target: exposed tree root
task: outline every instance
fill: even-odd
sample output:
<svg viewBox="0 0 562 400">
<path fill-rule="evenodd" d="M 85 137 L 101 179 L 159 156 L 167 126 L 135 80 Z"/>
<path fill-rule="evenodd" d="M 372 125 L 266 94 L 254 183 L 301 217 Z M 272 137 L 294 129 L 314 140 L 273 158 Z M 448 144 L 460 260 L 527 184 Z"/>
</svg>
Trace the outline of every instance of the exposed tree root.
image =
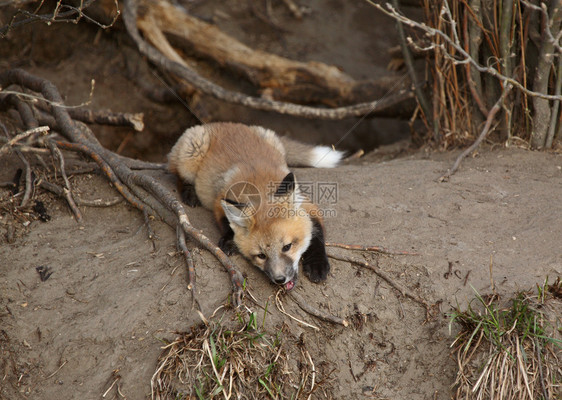
<svg viewBox="0 0 562 400">
<path fill-rule="evenodd" d="M 192 306 L 196 303 L 199 310 L 201 310 L 201 306 L 196 298 L 195 291 L 196 286 L 195 269 L 193 258 L 191 253 L 187 247 L 185 235 L 184 231 L 179 224 L 177 227 L 177 232 L 178 248 L 182 253 L 186 262 L 187 269 L 188 275 L 188 284 L 187 288 L 191 291 L 192 295 Z"/>
<path fill-rule="evenodd" d="M 149 214 L 161 217 L 169 225 L 176 228 L 178 224 L 185 233 L 213 254 L 225 267 L 230 275 L 233 286 L 233 303 L 239 306 L 243 292 L 243 277 L 236 267 L 220 249 L 198 230 L 191 225 L 183 206 L 170 192 L 153 178 L 141 172 L 132 170 L 133 164 L 137 167 L 144 164 L 117 155 L 101 146 L 87 126 L 72 119 L 67 108 L 63 107 L 63 100 L 56 87 L 49 81 L 32 75 L 19 69 L 0 72 L 0 87 L 6 87 L 10 85 L 16 85 L 39 94 L 47 101 L 51 103 L 51 113 L 54 118 L 57 130 L 67 141 L 58 140 L 53 142 L 60 149 L 82 152 L 92 158 L 100 167 L 102 171 L 130 204 L 142 211 L 145 216 Z M 37 121 L 24 121 L 28 125 L 37 125 Z M 26 168 L 27 175 L 31 175 L 30 168 Z M 31 178 L 25 180 L 31 185 Z M 24 163 L 28 163 L 24 157 Z"/>
<path fill-rule="evenodd" d="M 11 148 L 13 146 L 18 142 L 28 137 L 38 133 L 44 133 L 48 132 L 50 128 L 47 126 L 40 126 L 35 128 L 30 129 L 17 135 L 13 138 L 7 141 L 0 149 L 0 155 L 8 152 Z"/>
</svg>

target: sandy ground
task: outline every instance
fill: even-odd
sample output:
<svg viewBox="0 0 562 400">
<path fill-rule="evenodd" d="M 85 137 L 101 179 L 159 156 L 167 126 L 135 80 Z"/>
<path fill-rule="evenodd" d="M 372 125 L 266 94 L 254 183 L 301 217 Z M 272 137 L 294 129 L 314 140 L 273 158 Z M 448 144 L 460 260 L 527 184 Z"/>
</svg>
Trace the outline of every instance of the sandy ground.
<svg viewBox="0 0 562 400">
<path fill-rule="evenodd" d="M 302 181 L 338 184 L 337 216 L 326 220 L 329 241 L 379 246 L 420 253 L 416 256 L 354 255 L 377 263 L 395 282 L 431 303 L 442 303 L 438 314 L 427 322 L 424 308 L 400 296 L 373 273 L 340 261 L 332 261 L 332 271 L 326 284 L 316 285 L 302 277 L 296 289 L 312 305 L 349 319 L 364 316 L 364 323 L 345 328 L 318 321 L 304 312 L 289 298 L 283 298 L 287 312 L 323 328 L 318 333 L 301 326 L 270 307 L 265 323 L 274 330 L 284 322 L 296 338 L 303 334 L 315 364 L 325 363 L 330 374 L 333 398 L 361 398 L 374 390 L 375 398 L 449 398 L 456 365 L 449 355 L 450 337 L 446 313 L 458 302 L 462 305 L 474 296 L 472 287 L 482 294 L 491 293 L 489 265 L 493 259 L 492 275 L 499 294 L 505 297 L 562 274 L 562 256 L 560 249 L 562 204 L 562 157 L 513 149 L 483 152 L 479 157 L 467 160 L 460 172 L 447 183 L 436 183 L 436 178 L 451 164 L 452 155 L 442 156 L 440 161 L 416 155 L 380 163 L 366 161 L 359 165 L 346 165 L 333 170 L 296 170 Z M 180 258 L 175 255 L 174 234 L 169 227 L 157 222 L 153 224 L 158 237 L 154 246 L 147 238 L 141 215 L 124 204 L 108 208 L 84 208 L 84 226 L 77 225 L 61 201 L 54 200 L 47 206 L 53 218 L 48 222 L 33 221 L 13 245 L 3 244 L 0 255 L 3 267 L 0 273 L 3 369 L 3 398 L 98 398 L 111 384 L 112 371 L 118 371 L 122 393 L 129 399 L 146 398 L 150 392 L 150 381 L 163 338 L 172 340 L 174 331 L 184 331 L 199 320 L 186 287 L 186 272 Z M 226 301 L 231 287 L 226 274 L 209 253 L 196 251 L 197 295 L 206 316 Z M 263 307 L 277 289 L 260 273 L 236 256 L 235 261 L 247 275 L 251 291 Z M 79 195 L 85 198 L 113 198 L 115 194 L 99 176 L 83 176 L 74 181 Z M 193 223 L 215 240 L 218 233 L 207 210 L 195 209 L 190 214 Z M 54 273 L 47 281 L 41 282 L 35 268 L 40 265 L 49 266 Z M 172 179 L 163 173 L 161 179 L 173 187 Z M 248 300 L 247 305 L 259 313 L 259 308 Z M 453 275 L 444 277 L 452 263 Z M 339 255 L 349 251 L 330 249 Z"/>
<path fill-rule="evenodd" d="M 337 200 L 322 205 L 334 214 L 326 219 L 327 240 L 349 244 L 376 245 L 419 255 L 386 255 L 330 249 L 330 253 L 351 256 L 379 266 L 395 283 L 437 307 L 429 320 L 423 307 L 403 297 L 372 272 L 345 262 L 332 260 L 332 271 L 325 284 L 315 285 L 302 276 L 295 290 L 311 304 L 353 322 L 348 328 L 322 322 L 302 311 L 289 296 L 281 296 L 287 312 L 321 328 L 318 333 L 281 314 L 272 304 L 277 287 L 237 255 L 233 260 L 247 276 L 249 289 L 259 304 L 246 300 L 245 305 L 263 317 L 263 306 L 269 304 L 264 326 L 273 332 L 283 329 L 286 346 L 306 344 L 326 390 L 315 392 L 312 398 L 360 399 L 450 399 L 456 368 L 449 347 L 455 336 L 449 334 L 447 313 L 455 304 L 466 305 L 476 292 L 491 293 L 490 264 L 497 292 L 506 298 L 562 274 L 562 202 L 562 157 L 558 154 L 499 148 L 482 150 L 477 157 L 467 159 L 449 183 L 438 183 L 436 179 L 450 167 L 456 155 L 379 149 L 360 160 L 331 170 L 297 169 L 297 177 L 319 193 L 322 187 L 337 186 Z M 35 196 L 44 202 L 52 220 L 41 223 L 32 212 L 14 219 L 7 211 L 8 190 L 0 189 L 0 399 L 84 399 L 121 398 L 112 383 L 118 378 L 119 391 L 128 399 L 150 398 L 150 383 L 164 339 L 174 339 L 176 331 L 185 331 L 201 320 L 192 306 L 184 263 L 175 251 L 175 232 L 159 221 L 151 221 L 157 239 L 149 240 L 142 216 L 124 203 L 105 208 L 83 208 L 84 224 L 76 224 L 64 202 L 40 191 Z M 134 64 L 151 84 L 159 84 L 118 27 L 104 32 L 82 25 L 33 25 L 1 44 L 2 67 L 19 66 L 55 82 L 70 105 L 87 101 L 92 77 L 97 81 L 91 107 L 145 113 L 146 130 L 130 138 L 127 128 L 91 127 L 102 143 L 115 151 L 124 140 L 123 154 L 160 162 L 183 129 L 196 121 L 181 105 L 151 103 L 126 76 L 127 65 Z M 387 32 L 393 26 L 383 20 L 374 23 L 372 10 L 365 6 L 341 7 L 338 2 L 311 2 L 312 13 L 298 24 L 281 8 L 275 8 L 279 20 L 288 24 L 289 32 L 274 32 L 234 2 L 217 12 L 212 1 L 192 12 L 213 21 L 235 36 L 246 37 L 248 42 L 293 58 L 316 59 L 338 65 L 358 79 L 386 73 L 386 49 L 395 43 Z M 209 117 L 259 124 L 312 141 L 334 142 L 353 126 L 353 120 L 334 123 L 308 121 L 243 110 L 206 99 Z M 207 318 L 219 306 L 228 302 L 231 285 L 226 272 L 209 253 L 193 248 L 197 281 L 197 297 Z M 349 148 L 369 148 L 405 135 L 406 123 L 366 119 L 343 144 Z M 85 199 L 112 199 L 118 194 L 96 173 L 73 176 L 72 183 L 78 196 Z M 219 236 L 208 210 L 194 209 L 190 211 L 191 222 L 216 242 Z M 11 180 L 20 164 L 15 157 L 0 158 L 0 182 Z M 42 283 L 36 269 L 46 265 L 54 273 Z M 156 176 L 173 190 L 173 178 L 164 172 Z M 13 114 L 0 115 L 10 124 L 18 124 Z M 15 241 L 7 243 L 9 226 L 14 227 Z M 341 24 L 346 34 L 337 34 L 336 23 Z"/>
</svg>

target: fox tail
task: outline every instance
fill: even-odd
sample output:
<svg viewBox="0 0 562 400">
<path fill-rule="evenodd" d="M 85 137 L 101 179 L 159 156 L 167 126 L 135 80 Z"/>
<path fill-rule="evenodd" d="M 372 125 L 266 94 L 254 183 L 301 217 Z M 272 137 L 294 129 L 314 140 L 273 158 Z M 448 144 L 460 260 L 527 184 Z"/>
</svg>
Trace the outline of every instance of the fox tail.
<svg viewBox="0 0 562 400">
<path fill-rule="evenodd" d="M 328 146 L 319 146 L 302 143 L 286 137 L 281 137 L 280 139 L 285 149 L 285 156 L 288 166 L 293 167 L 333 168 L 337 166 L 345 156 L 344 152 L 336 150 Z"/>
</svg>

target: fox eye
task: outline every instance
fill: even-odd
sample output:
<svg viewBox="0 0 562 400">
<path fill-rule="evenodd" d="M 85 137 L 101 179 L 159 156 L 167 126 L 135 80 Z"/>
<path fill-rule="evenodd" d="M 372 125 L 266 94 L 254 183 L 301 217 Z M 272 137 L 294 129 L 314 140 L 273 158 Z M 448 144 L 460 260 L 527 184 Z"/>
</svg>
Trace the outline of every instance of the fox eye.
<svg viewBox="0 0 562 400">
<path fill-rule="evenodd" d="M 288 244 L 283 246 L 282 251 L 285 252 L 289 251 L 291 249 L 292 245 L 292 243 L 290 243 Z"/>
<path fill-rule="evenodd" d="M 263 253 L 260 253 L 255 256 L 262 260 L 264 260 L 268 257 Z"/>
</svg>

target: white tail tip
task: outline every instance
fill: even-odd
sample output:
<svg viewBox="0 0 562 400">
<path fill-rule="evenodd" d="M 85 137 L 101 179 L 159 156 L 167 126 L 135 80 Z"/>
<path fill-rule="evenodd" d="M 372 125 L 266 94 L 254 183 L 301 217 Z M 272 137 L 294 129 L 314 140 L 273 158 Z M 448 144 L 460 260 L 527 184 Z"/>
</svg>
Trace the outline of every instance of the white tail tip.
<svg viewBox="0 0 562 400">
<path fill-rule="evenodd" d="M 312 155 L 310 163 L 312 167 L 321 168 L 333 168 L 337 166 L 341 161 L 344 155 L 344 153 L 327 146 L 316 146 L 312 151 Z"/>
</svg>

